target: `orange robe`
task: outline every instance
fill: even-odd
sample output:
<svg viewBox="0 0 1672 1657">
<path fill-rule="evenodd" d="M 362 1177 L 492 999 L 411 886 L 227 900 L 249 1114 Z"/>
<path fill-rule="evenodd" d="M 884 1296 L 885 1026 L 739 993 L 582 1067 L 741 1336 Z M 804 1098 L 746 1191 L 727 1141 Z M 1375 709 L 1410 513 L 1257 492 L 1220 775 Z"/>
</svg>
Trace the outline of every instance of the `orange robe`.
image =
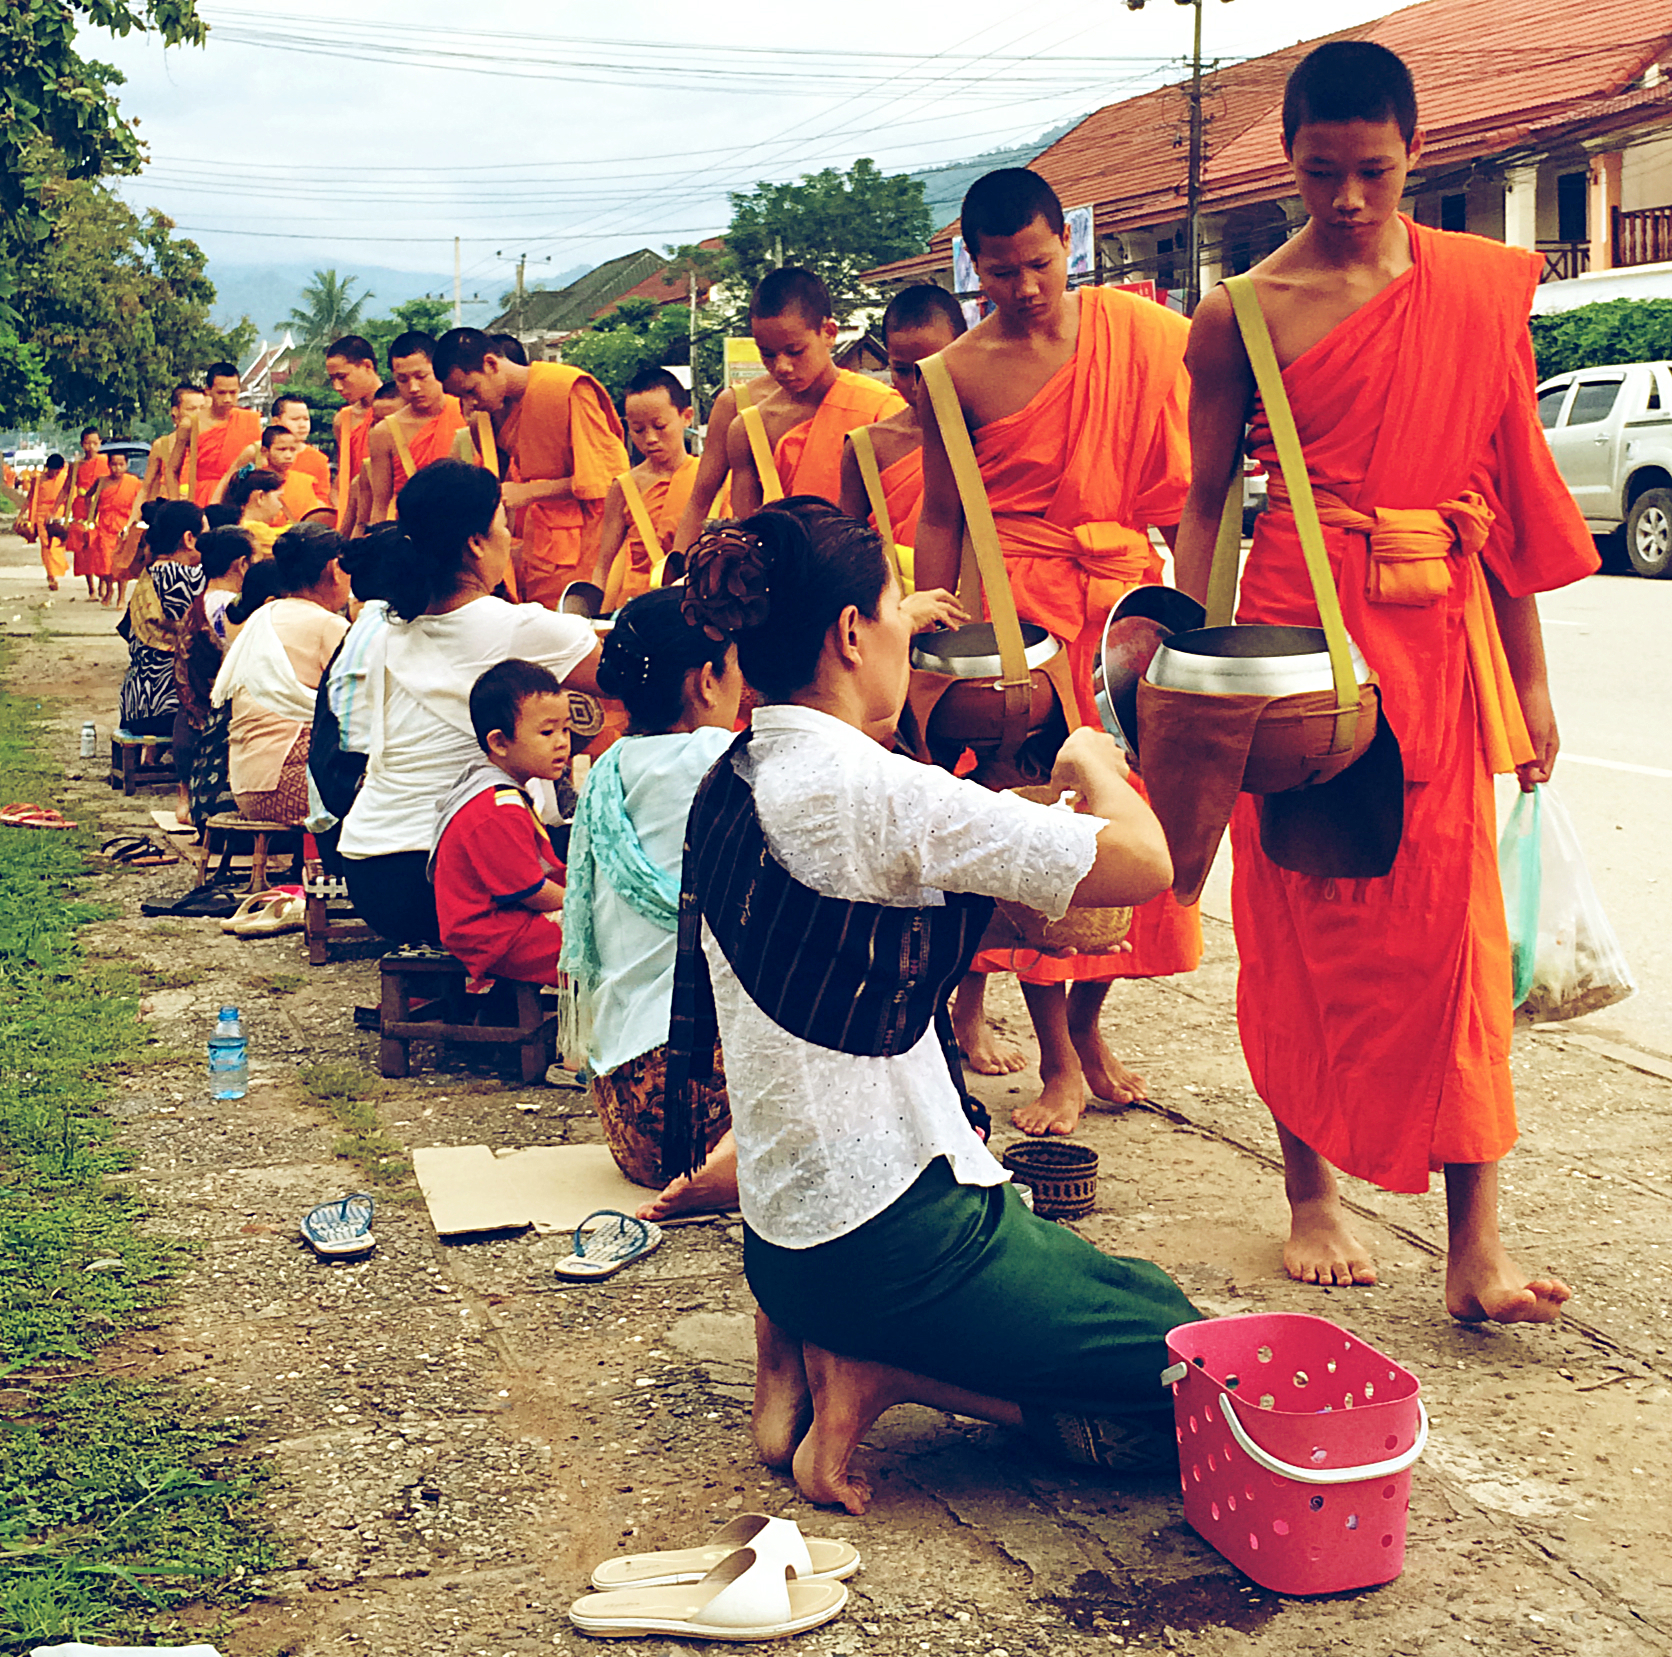
<svg viewBox="0 0 1672 1657">
<path fill-rule="evenodd" d="M 92 546 L 90 521 L 92 491 L 109 473 L 108 459 L 102 454 L 91 460 L 84 458 L 71 467 L 72 482 L 69 506 L 70 527 L 67 537 L 67 546 L 74 556 L 74 573 L 79 576 L 104 574 L 97 566 Z"/>
<path fill-rule="evenodd" d="M 519 511 L 517 573 L 523 601 L 555 605 L 565 585 L 588 576 L 596 559 L 603 504 L 613 480 L 628 468 L 621 422 L 605 389 L 595 378 L 573 366 L 555 363 L 533 363 L 523 395 L 511 407 L 498 434 L 499 451 L 507 460 L 508 479 L 519 482 L 571 478 L 572 497 L 532 502 Z"/>
<path fill-rule="evenodd" d="M 414 433 L 407 424 L 402 423 L 402 432 L 410 452 L 414 471 L 450 456 L 454 438 L 467 427 L 457 397 L 445 396 L 444 408 Z M 394 444 L 392 456 L 395 496 L 410 478 L 398 446 Z M 398 414 L 390 417 L 392 425 L 402 417 Z"/>
<path fill-rule="evenodd" d="M 134 504 L 142 492 L 142 480 L 128 473 L 117 483 L 107 483 L 99 496 L 96 516 L 91 528 L 88 560 L 95 576 L 109 577 L 115 573 L 116 556 L 131 517 Z"/>
<path fill-rule="evenodd" d="M 669 476 L 656 477 L 649 485 L 639 485 L 652 524 L 658 535 L 658 544 L 654 549 L 645 547 L 631 512 L 626 510 L 626 536 L 621 550 L 627 555 L 628 562 L 619 597 L 620 603 L 649 590 L 655 562 L 669 550 L 692 491 L 698 468 L 697 458 L 688 456 L 677 472 Z"/>
<path fill-rule="evenodd" d="M 1075 354 L 1022 410 L 977 429 L 972 440 L 991 504 L 1019 614 L 1044 626 L 1067 646 L 1082 720 L 1099 724 L 1090 684 L 1093 661 L 1109 609 L 1135 584 L 1159 582 L 1163 567 L 1147 536 L 1147 525 L 1177 523 L 1189 485 L 1188 382 L 1182 360 L 1189 327 L 1178 315 L 1151 301 L 1106 289 L 1079 288 L 1080 317 Z M 985 951 L 976 957 L 975 971 L 1014 970 L 1027 982 L 1046 983 L 1164 976 L 1194 970 L 1202 955 L 1199 913 L 1167 892 L 1136 910 L 1125 954 L 1046 957 L 1031 951 Z"/>
<path fill-rule="evenodd" d="M 253 410 L 240 407 L 233 410 L 225 423 L 212 427 L 205 425 L 197 428 L 195 481 L 190 496 L 200 506 L 208 505 L 216 488 L 235 460 L 246 448 L 260 443 L 263 427 L 260 418 Z M 191 479 L 193 460 L 189 455 L 183 464 L 183 479 Z"/>
<path fill-rule="evenodd" d="M 285 476 L 280 492 L 280 497 L 291 524 L 299 523 L 307 513 L 329 506 L 314 476 L 303 473 L 299 462 L 292 466 Z"/>
<path fill-rule="evenodd" d="M 62 519 L 65 499 L 69 481 L 69 473 L 67 467 L 53 476 L 42 471 L 35 476 L 22 518 L 35 532 L 38 538 L 42 564 L 50 582 L 55 583 L 66 573 L 68 565 L 61 539 L 50 534 L 47 526 Z"/>
<path fill-rule="evenodd" d="M 302 475 L 311 481 L 322 504 L 329 504 L 331 484 L 330 465 L 323 452 L 311 445 L 306 445 L 292 466 L 293 472 Z"/>
<path fill-rule="evenodd" d="M 837 380 L 825 395 L 813 417 L 783 434 L 774 448 L 774 460 L 785 496 L 816 495 L 838 504 L 840 497 L 840 473 L 844 438 L 849 431 L 890 417 L 904 409 L 905 403 L 890 387 L 848 370 L 839 370 Z"/>
<path fill-rule="evenodd" d="M 1425 1191 L 1431 1168 L 1501 1159 L 1517 1137 L 1509 1058 L 1512 1025 L 1511 962 L 1494 848 L 1495 814 L 1462 612 L 1472 555 L 1455 548 L 1445 563 L 1452 590 L 1426 605 L 1372 601 L 1368 536 L 1325 525 L 1347 628 L 1379 676 L 1384 709 L 1401 745 L 1406 778 L 1404 838 L 1392 872 L 1384 879 L 1327 881 L 1280 870 L 1259 849 L 1257 806 L 1242 795 L 1233 820 L 1233 913 L 1241 960 L 1237 1016 L 1254 1085 L 1280 1122 L 1340 1168 L 1392 1190 Z M 1409 224 L 1415 265 L 1303 355 L 1283 373 L 1315 488 L 1356 509 L 1431 509 L 1474 490 L 1496 516 L 1481 557 L 1512 597 L 1558 588 L 1597 569 L 1595 546 L 1555 467 L 1537 417 L 1527 319 L 1543 256 Z M 1261 516 L 1242 581 L 1239 620 L 1318 625 L 1292 514 L 1280 505 Z M 1278 474 L 1263 413 L 1254 423 L 1254 452 Z"/>
<path fill-rule="evenodd" d="M 896 546 L 903 548 L 914 548 L 917 524 L 922 508 L 924 488 L 922 450 L 920 445 L 909 452 L 880 472 L 880 480 Z"/>
<path fill-rule="evenodd" d="M 350 506 L 353 481 L 359 478 L 369 451 L 370 434 L 375 419 L 370 404 L 363 412 L 350 408 L 340 411 L 335 421 L 338 461 L 337 467 L 339 528 L 345 527 Z"/>
</svg>

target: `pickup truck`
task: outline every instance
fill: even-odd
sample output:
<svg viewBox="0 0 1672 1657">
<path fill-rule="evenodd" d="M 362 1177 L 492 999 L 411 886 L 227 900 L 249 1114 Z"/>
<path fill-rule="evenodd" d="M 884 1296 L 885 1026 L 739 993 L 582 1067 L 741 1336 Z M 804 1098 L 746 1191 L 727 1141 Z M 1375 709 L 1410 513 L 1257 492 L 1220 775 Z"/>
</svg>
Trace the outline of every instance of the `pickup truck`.
<svg viewBox="0 0 1672 1657">
<path fill-rule="evenodd" d="M 1655 578 L 1672 577 L 1672 363 L 1662 361 L 1576 370 L 1540 383 L 1537 393 L 1539 417 L 1558 468 L 1608 562 L 1616 562 L 1621 550 L 1637 574 Z"/>
</svg>

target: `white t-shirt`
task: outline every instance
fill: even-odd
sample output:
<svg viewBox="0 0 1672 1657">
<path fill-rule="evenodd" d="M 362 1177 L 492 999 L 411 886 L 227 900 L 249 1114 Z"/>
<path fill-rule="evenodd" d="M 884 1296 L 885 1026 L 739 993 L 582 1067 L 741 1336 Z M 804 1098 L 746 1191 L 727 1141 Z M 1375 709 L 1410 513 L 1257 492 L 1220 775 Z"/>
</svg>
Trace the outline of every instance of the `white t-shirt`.
<svg viewBox="0 0 1672 1657">
<path fill-rule="evenodd" d="M 588 1066 L 601 1076 L 668 1041 L 677 936 L 643 917 L 617 893 L 600 866 L 593 888 L 594 934 L 603 971 L 593 1001 Z M 706 727 L 690 732 L 626 738 L 616 748 L 628 817 L 647 858 L 680 879 L 685 831 L 692 800 L 705 774 L 734 739 L 732 730 Z"/>
<path fill-rule="evenodd" d="M 339 847 L 345 856 L 362 858 L 430 849 L 435 803 L 481 752 L 469 720 L 468 697 L 475 680 L 489 667 L 513 657 L 540 663 L 562 680 L 593 651 L 597 640 L 586 618 L 552 612 L 537 604 L 513 605 L 486 594 L 449 613 L 403 621 L 391 615 L 363 613 L 332 670 L 329 695 L 344 722 L 343 747 L 370 755 L 365 781 L 346 820 Z"/>
<path fill-rule="evenodd" d="M 738 769 L 753 788 L 757 815 L 773 855 L 795 879 L 825 896 L 904 907 L 939 906 L 944 890 L 1017 900 L 1058 919 L 1093 863 L 1103 818 L 1048 809 L 886 751 L 862 732 L 828 715 L 796 705 L 757 709 L 751 743 Z M 787 1248 L 808 1248 L 844 1235 L 891 1205 L 934 1159 L 945 1156 L 960 1184 L 991 1186 L 1009 1178 L 969 1125 L 932 1026 L 909 1052 L 892 1058 L 851 1055 L 802 1041 L 763 1013 L 740 983 L 705 923 L 703 941 L 713 986 L 738 1153 L 741 1206 L 749 1226 L 765 1240 Z"/>
</svg>

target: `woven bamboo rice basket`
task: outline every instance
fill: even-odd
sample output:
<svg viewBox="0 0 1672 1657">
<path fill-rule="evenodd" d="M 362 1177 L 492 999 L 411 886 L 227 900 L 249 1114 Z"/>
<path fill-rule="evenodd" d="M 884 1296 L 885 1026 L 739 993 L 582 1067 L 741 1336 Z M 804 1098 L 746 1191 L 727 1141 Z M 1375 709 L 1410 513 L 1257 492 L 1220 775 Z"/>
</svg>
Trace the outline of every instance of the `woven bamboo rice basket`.
<svg viewBox="0 0 1672 1657">
<path fill-rule="evenodd" d="M 1030 949 L 1053 955 L 1113 953 L 1125 938 L 1131 926 L 1132 910 L 1128 907 L 1096 908 L 1073 907 L 1059 920 L 1051 920 L 1038 911 L 1021 904 L 1000 899 L 982 946 L 991 949 Z M 1014 788 L 1011 792 L 1039 804 L 1052 805 L 1061 792 L 1045 785 Z"/>
</svg>

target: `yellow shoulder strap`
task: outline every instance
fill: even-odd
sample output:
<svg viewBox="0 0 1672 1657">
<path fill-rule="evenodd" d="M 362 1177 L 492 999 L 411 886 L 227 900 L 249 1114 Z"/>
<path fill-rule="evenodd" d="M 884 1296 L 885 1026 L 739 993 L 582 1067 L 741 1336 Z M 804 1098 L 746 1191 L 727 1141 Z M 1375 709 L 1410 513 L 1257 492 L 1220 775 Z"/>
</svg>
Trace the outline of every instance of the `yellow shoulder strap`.
<svg viewBox="0 0 1672 1657">
<path fill-rule="evenodd" d="M 1027 665 L 1020 625 L 995 523 L 955 387 L 940 352 L 920 361 L 919 367 L 958 489 L 965 522 L 966 548 L 972 547 L 991 618 L 1001 664 L 1000 686 L 1005 698 L 1004 726 L 1006 746 L 1013 752 L 1025 733 L 1032 703 L 1031 672 Z M 1009 741 L 1014 727 L 1016 741 Z"/>
<path fill-rule="evenodd" d="M 734 389 L 739 415 L 743 421 L 761 485 L 763 505 L 784 498 L 784 491 L 771 446 L 767 437 L 762 414 L 754 404 L 746 382 L 740 381 Z"/>
<path fill-rule="evenodd" d="M 848 433 L 879 534 L 882 540 L 887 558 L 898 580 L 902 580 L 899 556 L 871 432 L 865 427 L 856 427 Z"/>
<path fill-rule="evenodd" d="M 415 475 L 416 470 L 408 440 L 405 434 L 400 413 L 388 417 L 391 433 L 391 437 L 408 480 Z"/>
<path fill-rule="evenodd" d="M 618 479 L 633 526 L 651 561 L 651 587 L 660 586 L 666 555 L 642 494 L 630 470 L 621 474 Z M 628 544 L 624 541 L 610 572 L 605 604 L 606 614 L 615 608 L 608 600 L 625 584 L 629 558 Z"/>
<path fill-rule="evenodd" d="M 500 458 L 490 416 L 485 410 L 476 410 L 471 417 L 471 424 L 481 465 L 497 478 L 501 476 Z"/>
<path fill-rule="evenodd" d="M 1225 282 L 1278 454 L 1279 461 L 1329 651 L 1337 701 L 1334 752 L 1351 747 L 1357 727 L 1359 692 L 1347 635 L 1304 454 L 1268 328 L 1251 278 L 1236 275 Z M 1225 527 L 1230 515 L 1228 502 L 1222 522 L 1209 589 L 1211 603 L 1207 619 L 1210 626 L 1230 624 L 1235 590 L 1235 552 L 1228 552 Z M 1229 563 L 1231 574 L 1222 573 L 1220 565 Z"/>
<path fill-rule="evenodd" d="M 181 499 L 194 500 L 197 487 L 201 422 L 201 417 L 194 418 L 189 441 L 188 465 L 189 479 L 184 483 Z"/>
</svg>

